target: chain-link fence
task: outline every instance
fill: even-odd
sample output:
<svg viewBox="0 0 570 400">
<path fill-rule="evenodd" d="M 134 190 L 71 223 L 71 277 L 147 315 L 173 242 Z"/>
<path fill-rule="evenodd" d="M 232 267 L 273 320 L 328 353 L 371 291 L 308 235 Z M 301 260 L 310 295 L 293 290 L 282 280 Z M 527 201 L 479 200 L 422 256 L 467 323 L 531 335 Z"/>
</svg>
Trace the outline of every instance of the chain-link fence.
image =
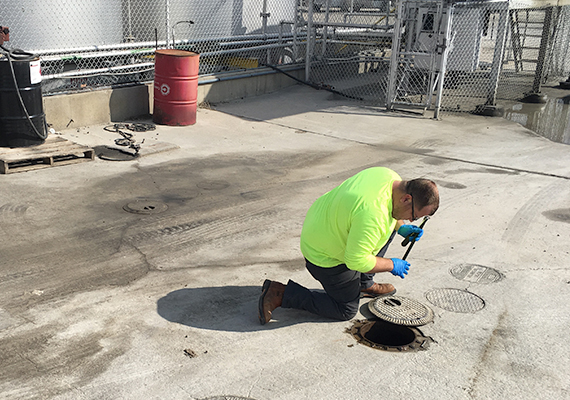
<svg viewBox="0 0 570 400">
<path fill-rule="evenodd" d="M 570 39 L 569 14 L 570 7 L 553 7 L 531 8 L 522 3 L 511 2 L 508 8 L 499 2 L 485 2 L 481 3 L 459 3 L 454 6 L 451 30 L 454 37 L 446 71 L 442 105 L 443 110 L 460 111 L 478 111 L 501 100 L 518 100 L 532 93 L 539 93 L 541 85 L 553 80 L 568 77 L 570 62 L 568 43 Z M 453 60 L 463 60 L 463 64 L 469 68 L 456 69 Z M 469 42 L 457 41 L 458 37 L 470 38 Z"/>
<path fill-rule="evenodd" d="M 407 0 L 396 2 L 314 0 L 314 11 L 307 14 L 310 52 L 310 81 L 322 87 L 328 87 L 349 97 L 368 101 L 391 108 L 444 111 L 479 112 L 501 100 L 517 100 L 530 93 L 540 91 L 540 86 L 549 80 L 566 79 L 570 68 L 570 6 L 531 8 L 528 1 L 506 1 L 450 2 L 439 0 Z"/>
<path fill-rule="evenodd" d="M 41 57 L 44 93 L 58 93 L 104 86 L 153 80 L 154 49 L 172 47 L 200 52 L 200 75 L 258 67 L 262 64 L 289 64 L 304 61 L 304 27 L 297 24 L 301 11 L 299 0 L 90 0 L 4 0 L 0 12 L 0 25 L 9 27 L 11 40 L 4 45 L 31 52 Z"/>
<path fill-rule="evenodd" d="M 153 81 L 154 51 L 158 48 L 172 47 L 200 52 L 200 75 L 255 69 L 265 65 L 278 66 L 291 65 L 304 66 L 308 83 L 357 99 L 392 108 L 413 108 L 471 112 L 502 99 L 518 99 L 547 81 L 566 80 L 570 74 L 570 6 L 530 8 L 524 4 L 537 4 L 526 0 L 472 2 L 436 0 L 96 0 L 4 0 L 0 12 L 0 25 L 10 29 L 10 40 L 5 46 L 22 49 L 39 55 L 41 59 L 44 95 L 124 84 Z"/>
</svg>

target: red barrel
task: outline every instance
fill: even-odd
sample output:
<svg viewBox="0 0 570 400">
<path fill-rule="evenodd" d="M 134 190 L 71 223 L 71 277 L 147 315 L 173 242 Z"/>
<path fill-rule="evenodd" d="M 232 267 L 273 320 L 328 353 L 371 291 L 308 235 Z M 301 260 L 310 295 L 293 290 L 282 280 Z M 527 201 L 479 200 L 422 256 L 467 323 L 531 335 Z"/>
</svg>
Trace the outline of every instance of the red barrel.
<svg viewBox="0 0 570 400">
<path fill-rule="evenodd" d="M 195 124 L 196 120 L 198 79 L 199 67 L 199 54 L 192 52 L 174 49 L 162 49 L 155 52 L 154 104 L 153 115 L 153 121 L 159 124 L 178 126 Z"/>
</svg>

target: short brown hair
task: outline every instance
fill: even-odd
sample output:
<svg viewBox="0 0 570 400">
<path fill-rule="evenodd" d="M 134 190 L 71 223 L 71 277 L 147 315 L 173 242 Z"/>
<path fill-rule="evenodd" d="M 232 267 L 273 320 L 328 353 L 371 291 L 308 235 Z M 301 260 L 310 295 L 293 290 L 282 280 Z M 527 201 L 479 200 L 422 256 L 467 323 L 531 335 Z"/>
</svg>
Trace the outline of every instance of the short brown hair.
<svg viewBox="0 0 570 400">
<path fill-rule="evenodd" d="M 432 215 L 436 212 L 439 207 L 439 194 L 436 183 L 427 179 L 420 178 L 418 179 L 414 179 L 406 182 L 405 187 L 405 192 L 411 195 L 416 201 L 416 208 L 421 209 L 427 206 L 435 206 Z"/>
</svg>

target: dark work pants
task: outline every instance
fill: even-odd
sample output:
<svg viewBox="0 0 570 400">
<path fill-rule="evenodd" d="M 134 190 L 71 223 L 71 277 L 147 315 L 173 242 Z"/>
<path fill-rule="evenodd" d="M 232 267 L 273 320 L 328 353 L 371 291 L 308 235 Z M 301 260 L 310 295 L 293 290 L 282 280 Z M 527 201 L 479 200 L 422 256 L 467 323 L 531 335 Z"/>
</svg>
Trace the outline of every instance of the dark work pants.
<svg viewBox="0 0 570 400">
<path fill-rule="evenodd" d="M 348 269 L 344 263 L 331 268 L 325 268 L 317 266 L 306 260 L 306 267 L 313 277 L 320 282 L 326 292 L 312 291 L 290 280 L 287 285 L 283 296 L 282 307 L 287 308 L 302 309 L 321 316 L 341 320 L 348 320 L 354 318 L 358 311 L 360 295 L 361 290 L 372 286 L 374 274 L 368 274 Z M 378 257 L 383 257 L 395 234 L 394 231 L 387 243 L 378 253 Z"/>
</svg>

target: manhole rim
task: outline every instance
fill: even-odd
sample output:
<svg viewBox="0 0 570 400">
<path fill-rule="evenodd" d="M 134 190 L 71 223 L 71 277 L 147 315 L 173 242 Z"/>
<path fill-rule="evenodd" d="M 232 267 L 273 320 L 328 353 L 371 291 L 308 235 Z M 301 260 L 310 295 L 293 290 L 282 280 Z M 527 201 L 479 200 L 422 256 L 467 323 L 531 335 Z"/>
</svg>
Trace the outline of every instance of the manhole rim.
<svg viewBox="0 0 570 400">
<path fill-rule="evenodd" d="M 160 200 L 148 199 L 136 199 L 130 200 L 125 203 L 121 206 L 122 210 L 123 210 L 129 213 L 141 215 L 149 215 L 162 213 L 168 210 L 168 205 Z"/>
<path fill-rule="evenodd" d="M 427 350 L 429 343 L 434 341 L 431 337 L 424 335 L 422 331 L 417 327 L 413 326 L 407 326 L 395 324 L 384 320 L 373 320 L 366 319 L 362 320 L 354 320 L 352 326 L 346 330 L 358 343 L 373 349 L 391 352 L 411 352 Z M 370 324 L 374 324 L 379 322 L 389 324 L 410 330 L 414 335 L 414 339 L 409 343 L 402 345 L 388 345 L 375 343 L 360 334 L 362 328 Z"/>
</svg>

